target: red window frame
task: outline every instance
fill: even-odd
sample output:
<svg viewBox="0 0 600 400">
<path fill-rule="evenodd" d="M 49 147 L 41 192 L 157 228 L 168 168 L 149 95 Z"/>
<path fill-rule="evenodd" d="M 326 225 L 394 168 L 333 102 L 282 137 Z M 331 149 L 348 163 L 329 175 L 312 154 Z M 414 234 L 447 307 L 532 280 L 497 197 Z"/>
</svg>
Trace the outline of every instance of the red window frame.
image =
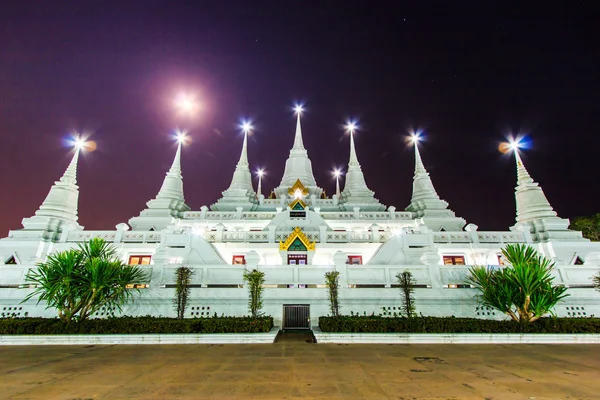
<svg viewBox="0 0 600 400">
<path fill-rule="evenodd" d="M 232 265 L 244 265 L 246 264 L 245 255 L 233 255 L 232 260 Z"/>
<path fill-rule="evenodd" d="M 447 255 L 443 256 L 443 261 L 444 265 L 466 265 L 466 263 L 465 256 L 451 255 Z"/>
<path fill-rule="evenodd" d="M 131 265 L 150 265 L 151 263 L 152 256 L 150 255 L 130 255 L 129 258 L 128 264 Z"/>
<path fill-rule="evenodd" d="M 348 255 L 347 259 L 346 264 L 353 265 L 362 265 L 363 263 L 362 255 Z"/>
</svg>

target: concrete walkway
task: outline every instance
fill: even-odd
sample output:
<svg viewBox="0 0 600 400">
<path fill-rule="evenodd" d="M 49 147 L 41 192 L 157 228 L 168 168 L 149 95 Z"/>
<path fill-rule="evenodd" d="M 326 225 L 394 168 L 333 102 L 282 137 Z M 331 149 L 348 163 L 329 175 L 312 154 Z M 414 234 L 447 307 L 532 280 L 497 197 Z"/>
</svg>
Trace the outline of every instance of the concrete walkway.
<svg viewBox="0 0 600 400">
<path fill-rule="evenodd" d="M 0 399 L 35 399 L 281 399 L 302 398 L 327 399 L 492 399 L 496 400 L 531 399 L 600 399 L 600 345 L 345 345 L 308 343 L 306 335 L 281 335 L 275 344 L 251 345 L 168 345 L 58 346 L 0 346 Z"/>
</svg>

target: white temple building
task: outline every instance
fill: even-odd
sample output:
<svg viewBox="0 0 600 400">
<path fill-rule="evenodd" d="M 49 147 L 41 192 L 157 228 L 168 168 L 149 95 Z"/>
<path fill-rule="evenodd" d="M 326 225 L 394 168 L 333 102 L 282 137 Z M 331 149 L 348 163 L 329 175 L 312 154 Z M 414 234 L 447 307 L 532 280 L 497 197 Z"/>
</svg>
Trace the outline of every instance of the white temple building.
<svg viewBox="0 0 600 400">
<path fill-rule="evenodd" d="M 10 231 L 0 244 L 0 316 L 56 316 L 55 311 L 33 301 L 21 302 L 33 290 L 25 282 L 25 274 L 53 252 L 62 251 L 97 236 L 115 244 L 125 263 L 137 264 L 151 272 L 149 282 L 139 282 L 140 296 L 122 311 L 124 315 L 174 316 L 175 270 L 183 264 L 194 270 L 190 305 L 185 313 L 189 318 L 213 315 L 247 315 L 248 294 L 242 276 L 246 269 L 258 268 L 266 273 L 263 313 L 274 316 L 276 325 L 289 327 L 316 326 L 319 316 L 328 314 L 329 307 L 324 275 L 329 270 L 339 270 L 341 311 L 346 314 L 357 313 L 392 315 L 400 310 L 400 294 L 395 276 L 399 271 L 410 270 L 418 283 L 415 292 L 417 312 L 423 315 L 489 318 L 506 318 L 500 313 L 479 307 L 476 297 L 477 291 L 464 284 L 469 265 L 502 265 L 501 250 L 507 243 L 527 243 L 555 262 L 555 283 L 568 286 L 570 296 L 554 310 L 558 316 L 600 316 L 600 294 L 593 289 L 591 277 L 600 270 L 600 245 L 583 238 L 580 232 L 568 230 L 569 221 L 559 217 L 516 153 L 516 222 L 509 230 L 498 232 L 482 231 L 455 214 L 437 192 L 416 145 L 412 198 L 402 212 L 392 205 L 381 204 L 367 183 L 351 131 L 348 166 L 343 189 L 329 198 L 315 180 L 308 152 L 304 145 L 300 117 L 298 113 L 294 139 L 280 182 L 267 197 L 252 185 L 246 132 L 230 184 L 214 204 L 193 210 L 185 203 L 181 165 L 181 144 L 157 194 L 138 215 L 110 230 L 90 231 L 78 224 L 77 150 L 65 173 L 51 188 L 46 198 L 32 217 L 22 219 L 22 229 Z M 299 321 L 286 314 L 291 306 L 301 306 L 305 320 Z M 102 310 L 97 317 L 109 316 L 115 310 Z"/>
</svg>

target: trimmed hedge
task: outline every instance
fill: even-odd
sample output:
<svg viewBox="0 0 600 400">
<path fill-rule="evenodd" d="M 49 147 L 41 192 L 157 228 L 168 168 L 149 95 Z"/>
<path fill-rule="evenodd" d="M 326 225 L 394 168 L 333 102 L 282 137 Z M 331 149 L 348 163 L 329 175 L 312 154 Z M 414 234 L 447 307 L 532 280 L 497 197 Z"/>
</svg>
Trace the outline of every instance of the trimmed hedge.
<svg viewBox="0 0 600 400">
<path fill-rule="evenodd" d="M 0 319 L 0 334 L 4 335 L 23 334 L 155 334 L 159 333 L 170 334 L 193 333 L 250 333 L 269 332 L 273 326 L 273 317 L 267 317 L 252 318 L 248 317 L 213 317 L 186 319 L 180 320 L 172 318 L 160 318 L 148 316 L 144 317 L 124 317 L 101 319 L 92 319 L 66 324 L 58 319 L 36 318 L 10 318 Z"/>
<path fill-rule="evenodd" d="M 319 317 L 319 327 L 324 332 L 407 333 L 600 333 L 600 318 L 542 318 L 532 324 L 523 324 L 510 320 L 501 321 L 497 320 L 488 320 L 472 318 L 436 317 L 392 318 L 379 316 L 342 316 L 338 317 Z"/>
</svg>

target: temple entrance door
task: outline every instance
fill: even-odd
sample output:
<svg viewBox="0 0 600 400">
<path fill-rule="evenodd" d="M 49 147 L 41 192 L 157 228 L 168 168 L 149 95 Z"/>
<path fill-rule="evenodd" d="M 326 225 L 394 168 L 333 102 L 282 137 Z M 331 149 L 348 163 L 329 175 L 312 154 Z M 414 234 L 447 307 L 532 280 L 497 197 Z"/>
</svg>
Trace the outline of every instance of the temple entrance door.
<svg viewBox="0 0 600 400">
<path fill-rule="evenodd" d="M 288 254 L 288 265 L 306 265 L 307 263 L 307 254 Z"/>
<path fill-rule="evenodd" d="M 310 305 L 283 305 L 283 325 L 282 329 L 310 329 Z"/>
</svg>

